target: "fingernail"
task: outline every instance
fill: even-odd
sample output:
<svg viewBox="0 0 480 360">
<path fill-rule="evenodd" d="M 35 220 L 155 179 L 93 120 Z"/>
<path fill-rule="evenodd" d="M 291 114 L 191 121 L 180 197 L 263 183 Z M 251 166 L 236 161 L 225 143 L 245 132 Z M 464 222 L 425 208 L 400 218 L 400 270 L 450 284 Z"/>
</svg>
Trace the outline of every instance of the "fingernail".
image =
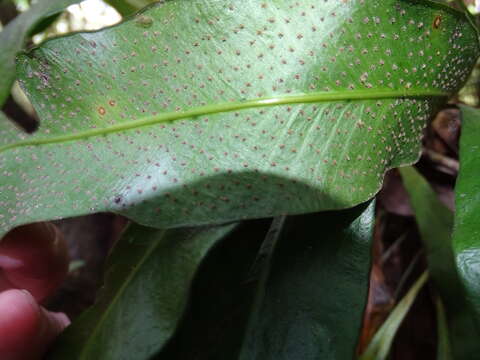
<svg viewBox="0 0 480 360">
<path fill-rule="evenodd" d="M 67 316 L 66 314 L 59 312 L 50 312 L 51 315 L 57 320 L 59 324 L 61 324 L 63 328 L 65 328 L 70 325 L 71 321 L 70 320 Z"/>
</svg>

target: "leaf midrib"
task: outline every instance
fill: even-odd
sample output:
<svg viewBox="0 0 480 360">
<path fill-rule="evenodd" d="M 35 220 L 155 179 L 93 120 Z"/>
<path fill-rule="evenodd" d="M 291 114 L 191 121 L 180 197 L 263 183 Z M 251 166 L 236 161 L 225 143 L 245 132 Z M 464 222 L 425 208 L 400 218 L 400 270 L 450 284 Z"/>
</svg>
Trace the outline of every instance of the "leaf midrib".
<svg viewBox="0 0 480 360">
<path fill-rule="evenodd" d="M 394 98 L 427 97 L 449 97 L 448 93 L 439 90 L 429 89 L 383 89 L 381 90 L 359 90 L 319 92 L 297 95 L 282 95 L 235 102 L 228 102 L 197 107 L 186 111 L 178 111 L 163 113 L 161 114 L 123 123 L 105 128 L 87 130 L 72 134 L 41 139 L 37 139 L 25 140 L 2 146 L 0 146 L 0 153 L 7 150 L 19 147 L 41 145 L 66 142 L 114 133 L 157 124 L 159 123 L 172 121 L 214 114 L 255 108 L 306 103 L 315 103 L 341 101 L 356 100 L 376 100 Z"/>
</svg>

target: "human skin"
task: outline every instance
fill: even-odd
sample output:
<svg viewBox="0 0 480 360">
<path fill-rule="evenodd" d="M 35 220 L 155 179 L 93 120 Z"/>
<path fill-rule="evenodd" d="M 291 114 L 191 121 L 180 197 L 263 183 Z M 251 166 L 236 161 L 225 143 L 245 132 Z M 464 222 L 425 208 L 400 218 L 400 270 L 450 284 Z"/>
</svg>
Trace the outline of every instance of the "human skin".
<svg viewBox="0 0 480 360">
<path fill-rule="evenodd" d="M 37 360 L 41 359 L 56 336 L 70 323 L 65 314 L 49 312 L 41 305 L 56 289 L 64 279 L 68 270 L 68 256 L 66 244 L 60 232 L 51 224 L 39 223 L 18 228 L 7 234 L 0 242 L 0 360 Z"/>
</svg>

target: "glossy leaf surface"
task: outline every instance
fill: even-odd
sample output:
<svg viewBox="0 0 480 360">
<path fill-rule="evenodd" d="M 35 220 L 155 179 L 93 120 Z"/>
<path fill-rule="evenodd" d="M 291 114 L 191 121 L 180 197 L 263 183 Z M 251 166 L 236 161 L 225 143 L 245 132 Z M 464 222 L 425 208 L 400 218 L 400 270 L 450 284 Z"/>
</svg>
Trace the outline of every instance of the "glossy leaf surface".
<svg viewBox="0 0 480 360">
<path fill-rule="evenodd" d="M 222 239 L 235 228 L 235 224 L 209 228 L 162 230 L 156 230 L 135 225 L 131 225 L 117 245 L 109 258 L 104 287 L 97 303 L 70 326 L 57 342 L 49 359 L 113 359 L 118 360 L 148 359 L 166 344 L 176 330 L 185 310 L 194 276 L 207 253 Z"/>
<path fill-rule="evenodd" d="M 309 360 L 350 359 L 354 358 L 368 292 L 372 233 L 374 224 L 374 206 L 372 203 L 366 210 L 364 205 L 347 211 L 315 214 L 277 220 L 272 226 L 273 240 L 267 258 L 264 262 L 255 305 L 253 309 L 240 358 L 242 360 L 287 360 L 296 359 Z"/>
<path fill-rule="evenodd" d="M 430 275 L 441 297 L 446 309 L 453 355 L 454 359 L 475 359 L 480 351 L 480 344 L 478 340 L 480 333 L 480 329 L 476 323 L 473 310 L 467 299 L 465 288 L 461 281 L 455 259 L 455 253 L 452 239 L 453 225 L 453 214 L 440 200 L 427 181 L 412 167 L 400 168 L 404 184 L 408 192 L 420 232 L 426 251 Z"/>
<path fill-rule="evenodd" d="M 119 212 L 145 225 L 168 227 L 216 223 L 238 219 L 302 213 L 350 207 L 372 198 L 379 188 L 386 169 L 417 160 L 422 129 L 439 104 L 462 85 L 479 53 L 475 30 L 461 13 L 428 1 L 371 0 L 367 1 L 255 1 L 177 0 L 158 4 L 125 23 L 94 33 L 81 33 L 51 41 L 19 58 L 18 69 L 21 82 L 42 120 L 39 132 L 20 143 L 13 139 L 0 148 L 0 233 L 22 223 L 103 211 Z"/>
<path fill-rule="evenodd" d="M 30 8 L 30 9 L 16 18 L 5 27 L 0 33 L 0 42 L 1 46 L 0 57 L 0 108 L 8 96 L 12 85 L 15 79 L 15 56 L 22 49 L 25 44 L 26 39 L 32 29 L 43 20 L 61 11 L 68 6 L 82 0 L 40 0 Z"/>
<path fill-rule="evenodd" d="M 476 322 L 480 325 L 480 201 L 480 182 L 479 178 L 480 168 L 480 110 L 462 106 L 462 129 L 460 149 L 460 171 L 455 190 L 456 209 L 453 242 L 459 273 L 468 295 L 468 301 L 474 307 Z"/>
</svg>

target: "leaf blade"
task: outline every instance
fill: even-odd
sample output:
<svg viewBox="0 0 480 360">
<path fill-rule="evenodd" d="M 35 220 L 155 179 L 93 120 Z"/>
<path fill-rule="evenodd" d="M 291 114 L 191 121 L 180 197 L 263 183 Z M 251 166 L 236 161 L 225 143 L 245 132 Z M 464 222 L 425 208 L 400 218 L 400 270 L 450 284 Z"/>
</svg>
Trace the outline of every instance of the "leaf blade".
<svg viewBox="0 0 480 360">
<path fill-rule="evenodd" d="M 465 106 L 460 106 L 462 113 L 462 132 L 460 140 L 460 171 L 455 190 L 455 200 L 456 206 L 455 223 L 453 233 L 453 245 L 456 257 L 456 263 L 458 267 L 460 278 L 467 292 L 467 301 L 473 306 L 475 314 L 474 315 L 476 323 L 480 325 L 480 292 L 478 288 L 478 280 L 480 277 L 478 270 L 478 262 L 480 234 L 480 227 L 477 219 L 480 208 L 480 185 L 477 179 L 477 170 L 480 163 L 480 158 L 478 155 L 478 137 L 480 133 L 479 110 Z"/>
<path fill-rule="evenodd" d="M 105 211 L 121 213 L 145 225 L 163 228 L 227 222 L 233 220 L 347 208 L 370 199 L 379 189 L 385 170 L 403 164 L 413 163 L 418 158 L 421 129 L 442 101 L 432 95 L 449 93 L 459 87 L 479 51 L 475 33 L 463 15 L 431 3 L 409 2 L 400 6 L 394 0 L 352 4 L 304 2 L 293 7 L 285 0 L 265 7 L 252 0 L 240 7 L 220 2 L 172 1 L 152 7 L 121 25 L 98 32 L 77 34 L 70 37 L 50 41 L 21 58 L 18 66 L 24 86 L 43 121 L 40 132 L 26 140 L 31 146 L 16 147 L 13 141 L 0 151 L 0 168 L 10 175 L 0 186 L 0 232 L 25 222 Z M 217 104 L 258 104 L 260 98 L 279 99 L 276 106 L 200 116 L 155 124 L 161 116 Z M 289 105 L 281 104 L 281 99 L 291 96 L 308 96 L 316 91 L 326 97 L 342 91 L 343 97 L 332 102 Z M 133 125 L 145 120 L 150 126 L 109 134 L 101 134 L 106 129 Z M 405 37 L 413 39 L 411 48 L 390 46 L 405 26 Z M 90 131 L 97 136 L 63 143 L 39 144 L 64 137 L 68 139 Z M 427 64 L 439 52 L 441 64 L 452 70 L 442 73 Z M 376 99 L 353 100 L 358 89 L 372 95 Z M 442 17 L 441 26 L 433 31 L 428 25 L 440 13 Z M 27 170 L 33 151 L 37 157 L 36 173 Z M 377 92 L 396 91 L 397 99 L 384 99 Z M 426 58 L 425 63 L 409 53 L 413 50 Z M 417 76 L 425 64 L 425 77 Z"/>
<path fill-rule="evenodd" d="M 479 277 L 478 264 L 480 230 L 477 219 L 480 208 L 480 188 L 476 175 L 480 160 L 478 153 L 478 137 L 480 133 L 479 110 L 461 104 L 462 120 L 462 133 L 460 139 L 460 169 L 455 189 L 455 201 L 456 209 L 453 233 L 453 247 L 455 254 L 455 258 L 460 280 L 466 293 L 465 300 L 469 307 L 478 332 L 480 332 L 480 292 L 478 288 L 478 281 Z"/>
<path fill-rule="evenodd" d="M 362 320 L 362 313 L 367 300 L 370 264 L 370 248 L 374 222 L 374 203 L 343 212 L 321 213 L 301 217 L 281 218 L 271 226 L 276 232 L 274 241 L 276 245 L 263 267 L 256 300 L 239 359 L 303 359 L 307 360 L 322 359 L 345 359 L 354 357 Z"/>
<path fill-rule="evenodd" d="M 105 286 L 96 304 L 75 321 L 60 338 L 49 358 L 54 359 L 62 359 L 66 356 L 70 357 L 75 353 L 75 359 L 88 359 L 100 357 L 104 359 L 145 359 L 156 353 L 173 335 L 184 312 L 193 278 L 200 264 L 210 249 L 235 228 L 235 223 L 215 228 L 191 229 L 181 229 L 168 231 L 148 229 L 134 224 L 130 226 L 110 256 L 105 277 Z"/>
<path fill-rule="evenodd" d="M 455 359 L 473 359 L 480 348 L 477 340 L 480 333 L 480 329 L 476 323 L 474 314 L 460 277 L 452 237 L 454 220 L 452 212 L 440 200 L 427 181 L 413 167 L 399 168 L 405 186 L 409 195 L 423 243 L 426 248 L 429 272 L 435 286 L 441 297 L 447 311 L 447 317 L 451 339 L 452 351 Z"/>
</svg>

